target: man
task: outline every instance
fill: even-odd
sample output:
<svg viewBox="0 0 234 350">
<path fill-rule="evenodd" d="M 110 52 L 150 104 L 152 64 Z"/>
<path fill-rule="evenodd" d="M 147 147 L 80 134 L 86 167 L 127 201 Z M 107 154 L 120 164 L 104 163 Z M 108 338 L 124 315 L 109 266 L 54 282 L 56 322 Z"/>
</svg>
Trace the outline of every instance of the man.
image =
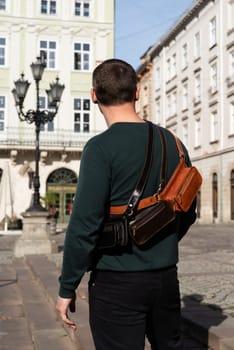
<svg viewBox="0 0 234 350">
<path fill-rule="evenodd" d="M 107 219 L 110 207 L 126 204 L 134 189 L 145 160 L 148 138 L 148 124 L 135 113 L 135 102 L 139 96 L 136 73 L 130 65 L 122 60 L 110 59 L 99 65 L 93 72 L 93 87 L 91 91 L 92 102 L 97 103 L 109 127 L 106 131 L 88 141 L 83 151 L 79 176 L 79 180 L 72 213 L 66 234 L 63 263 L 57 309 L 65 323 L 73 329 L 77 327 L 68 315 L 68 310 L 75 312 L 75 292 L 85 272 L 92 270 L 89 285 L 90 324 L 96 350 L 143 350 L 146 334 L 151 344 L 153 350 L 182 350 L 180 331 L 180 298 L 176 266 L 178 259 L 178 242 L 196 217 L 193 205 L 187 214 L 170 224 L 164 238 L 157 242 L 153 241 L 145 246 L 139 247 L 130 240 L 127 246 L 108 250 L 97 250 L 104 222 Z M 152 125 L 154 129 L 153 156 L 150 174 L 142 198 L 152 195 L 159 184 L 162 147 L 156 125 Z M 168 179 L 179 162 L 177 150 L 173 136 L 163 128 L 168 145 L 167 166 Z M 185 149 L 188 163 L 189 158 Z"/>
</svg>

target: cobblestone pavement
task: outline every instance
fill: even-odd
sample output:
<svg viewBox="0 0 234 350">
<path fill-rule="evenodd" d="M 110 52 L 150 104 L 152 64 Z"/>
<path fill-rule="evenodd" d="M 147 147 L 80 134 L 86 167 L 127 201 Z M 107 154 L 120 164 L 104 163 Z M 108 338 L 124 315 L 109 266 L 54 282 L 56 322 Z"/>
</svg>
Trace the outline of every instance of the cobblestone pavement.
<svg viewBox="0 0 234 350">
<path fill-rule="evenodd" d="M 201 225 L 194 225 L 188 234 L 181 243 L 180 250 L 180 261 L 178 265 L 179 269 L 180 283 L 182 298 L 187 295 L 192 295 L 195 299 L 203 304 L 207 304 L 216 309 L 221 309 L 223 314 L 229 316 L 234 317 L 234 225 L 211 225 L 207 226 Z"/>
</svg>

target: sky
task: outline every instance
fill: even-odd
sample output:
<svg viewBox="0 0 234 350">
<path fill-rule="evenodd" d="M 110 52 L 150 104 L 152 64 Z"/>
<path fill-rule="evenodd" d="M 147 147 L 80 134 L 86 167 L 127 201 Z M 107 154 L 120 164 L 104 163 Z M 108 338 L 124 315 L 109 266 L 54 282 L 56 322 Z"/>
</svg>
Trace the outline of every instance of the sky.
<svg viewBox="0 0 234 350">
<path fill-rule="evenodd" d="M 155 44 L 173 25 L 180 17 L 192 4 L 194 0 L 116 0 L 115 27 L 115 57 L 129 62 L 135 69 L 140 66 L 141 62 L 140 58 L 147 50 L 150 46 Z"/>
</svg>

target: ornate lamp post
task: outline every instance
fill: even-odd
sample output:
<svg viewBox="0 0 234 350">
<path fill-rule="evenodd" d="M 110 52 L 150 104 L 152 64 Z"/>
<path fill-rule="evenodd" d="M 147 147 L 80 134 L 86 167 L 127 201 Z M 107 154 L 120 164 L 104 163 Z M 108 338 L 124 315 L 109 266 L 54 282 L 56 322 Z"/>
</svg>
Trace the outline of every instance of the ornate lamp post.
<svg viewBox="0 0 234 350">
<path fill-rule="evenodd" d="M 36 87 L 36 109 L 34 110 L 31 109 L 24 113 L 24 108 L 23 104 L 30 84 L 27 80 L 24 79 L 24 74 L 22 73 L 20 78 L 14 82 L 15 87 L 12 91 L 15 101 L 17 111 L 20 121 L 25 121 L 29 124 L 35 123 L 36 142 L 35 145 L 35 172 L 33 180 L 34 185 L 33 204 L 26 211 L 46 211 L 46 209 L 41 206 L 40 201 L 40 181 L 39 172 L 40 150 L 40 141 L 39 137 L 40 135 L 41 125 L 49 122 L 53 120 L 58 111 L 59 105 L 63 91 L 65 86 L 59 83 L 59 78 L 56 78 L 56 82 L 50 84 L 50 89 L 46 91 L 48 99 L 48 104 L 49 110 L 41 110 L 39 100 L 39 82 L 41 81 L 44 70 L 46 66 L 44 56 L 37 57 L 36 62 L 31 64 L 31 68 Z"/>
</svg>

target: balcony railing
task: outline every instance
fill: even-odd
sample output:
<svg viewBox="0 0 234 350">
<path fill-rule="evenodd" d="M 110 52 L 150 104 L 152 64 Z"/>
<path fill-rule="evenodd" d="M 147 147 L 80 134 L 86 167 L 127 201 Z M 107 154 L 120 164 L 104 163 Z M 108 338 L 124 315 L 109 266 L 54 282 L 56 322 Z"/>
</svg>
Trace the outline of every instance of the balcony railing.
<svg viewBox="0 0 234 350">
<path fill-rule="evenodd" d="M 72 148 L 76 148 L 82 150 L 86 142 L 92 137 L 100 133 L 102 131 L 88 132 L 75 132 L 71 130 L 65 130 L 57 129 L 51 132 L 47 131 L 41 131 L 40 136 L 40 146 L 43 148 L 65 148 L 67 149 Z M 9 147 L 30 148 L 34 148 L 35 144 L 35 133 L 33 127 L 7 127 L 4 131 L 0 131 L 0 147 L 9 146 Z"/>
</svg>

